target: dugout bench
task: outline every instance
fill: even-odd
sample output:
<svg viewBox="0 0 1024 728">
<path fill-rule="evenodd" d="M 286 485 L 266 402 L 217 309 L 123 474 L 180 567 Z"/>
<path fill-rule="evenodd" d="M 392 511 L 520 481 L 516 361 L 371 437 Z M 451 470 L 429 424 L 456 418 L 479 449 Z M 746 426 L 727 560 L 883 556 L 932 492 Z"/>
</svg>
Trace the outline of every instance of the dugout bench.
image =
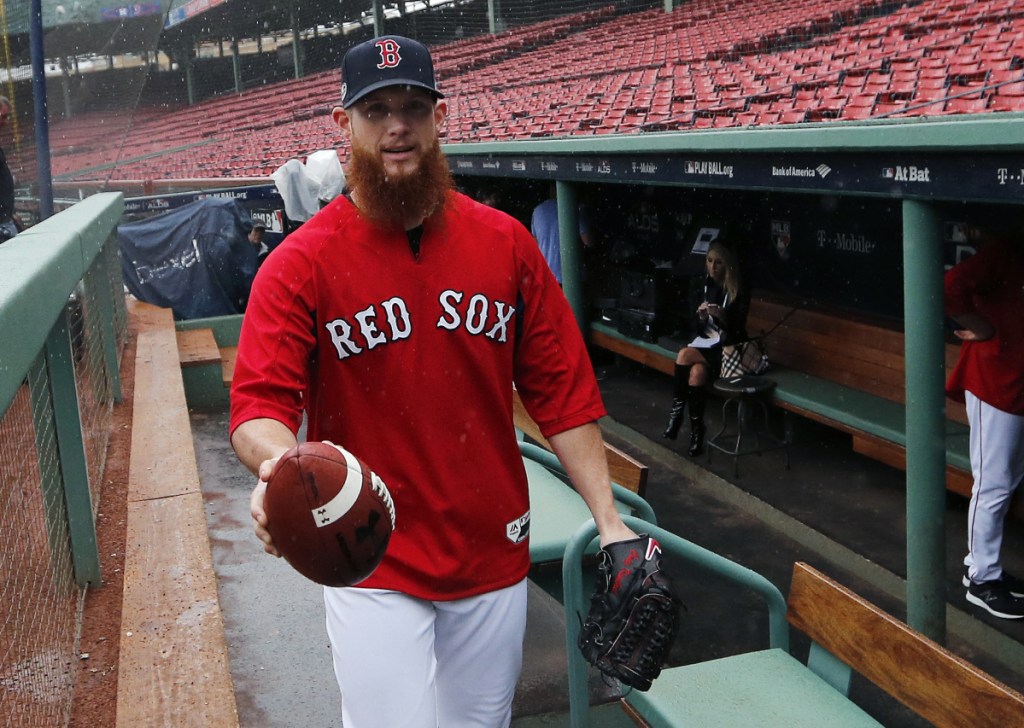
<svg viewBox="0 0 1024 728">
<path fill-rule="evenodd" d="M 155 725 L 237 727 L 239 719 L 190 422 L 183 375 L 206 361 L 213 338 L 204 333 L 183 335 L 176 327 L 171 311 L 130 299 L 127 306 L 131 328 L 137 333 L 135 367 L 124 572 L 118 664 L 116 727 Z M 219 368 L 219 355 L 214 345 L 213 350 Z"/>
<path fill-rule="evenodd" d="M 670 575 L 701 572 L 700 580 L 675 579 L 677 594 L 685 604 L 687 584 L 700 584 L 700 588 L 739 588 L 757 593 L 768 609 L 767 648 L 693 664 L 665 668 L 648 692 L 630 691 L 622 699 L 623 708 L 639 725 L 660 728 L 687 726 L 726 728 L 757 725 L 808 728 L 876 727 L 882 725 L 847 697 L 853 671 L 857 672 L 935 726 L 987 728 L 1024 724 L 1024 696 L 934 642 L 805 563 L 795 563 L 788 604 L 779 589 L 761 575 L 703 547 L 639 519 L 626 517 L 627 524 L 656 538 L 662 546 Z M 570 539 L 563 562 L 564 601 L 567 631 L 571 726 L 581 728 L 588 726 L 587 666 L 575 645 L 580 631 L 578 615 L 587 613 L 589 594 L 583 579 L 583 552 L 597 531 L 591 520 Z M 806 664 L 790 655 L 790 626 L 806 634 L 812 641 Z"/>
<path fill-rule="evenodd" d="M 787 439 L 791 434 L 788 417 L 792 413 L 850 434 L 854 451 L 900 469 L 906 469 L 905 386 L 903 333 L 870 321 L 797 307 L 762 294 L 753 297 L 746 327 L 751 338 L 768 334 L 764 340 L 772 367 L 765 376 L 776 383 L 770 401 L 787 414 Z M 947 400 L 946 441 L 946 489 L 969 498 L 972 484 L 969 455 L 969 430 L 963 405 Z M 591 344 L 672 376 L 677 351 L 628 337 L 607 324 L 596 322 L 589 327 Z M 946 344 L 945 359 L 947 373 L 958 358 L 959 344 Z M 1017 500 L 1015 515 L 1024 516 L 1024 504 Z"/>
</svg>

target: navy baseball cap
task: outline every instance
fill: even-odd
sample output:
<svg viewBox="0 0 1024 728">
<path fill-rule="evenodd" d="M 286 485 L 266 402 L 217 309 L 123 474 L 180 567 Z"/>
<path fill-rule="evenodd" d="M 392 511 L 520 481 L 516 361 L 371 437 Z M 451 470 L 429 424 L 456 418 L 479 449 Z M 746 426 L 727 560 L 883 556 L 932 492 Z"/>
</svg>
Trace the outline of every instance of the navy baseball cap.
<svg viewBox="0 0 1024 728">
<path fill-rule="evenodd" d="M 436 88 L 432 59 L 426 46 L 414 40 L 400 36 L 382 36 L 355 46 L 347 51 L 342 61 L 341 74 L 342 107 L 346 109 L 369 93 L 388 86 L 401 85 L 423 88 L 438 98 L 444 97 Z"/>
</svg>

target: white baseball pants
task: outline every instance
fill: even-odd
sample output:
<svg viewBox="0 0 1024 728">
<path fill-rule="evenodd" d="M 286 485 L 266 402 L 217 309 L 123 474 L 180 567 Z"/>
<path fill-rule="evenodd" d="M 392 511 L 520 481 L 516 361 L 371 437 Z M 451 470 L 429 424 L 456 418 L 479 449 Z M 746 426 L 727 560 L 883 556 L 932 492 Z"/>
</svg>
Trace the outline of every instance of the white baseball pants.
<svg viewBox="0 0 1024 728">
<path fill-rule="evenodd" d="M 968 391 L 966 395 L 966 407 L 970 428 L 970 458 L 974 481 L 968 515 L 968 553 L 964 561 L 973 582 L 981 582 L 999 579 L 1002 575 L 1000 556 L 1005 518 L 1014 492 L 1024 478 L 1024 415 L 1015 415 L 1000 410 L 984 402 Z"/>
<path fill-rule="evenodd" d="M 336 677 L 342 692 L 342 715 L 344 728 L 499 728 L 510 725 L 512 701 L 521 668 L 527 608 L 527 581 L 507 588 L 463 600 L 435 602 L 425 601 L 395 591 L 355 588 L 325 588 L 326 620 Z"/>
</svg>

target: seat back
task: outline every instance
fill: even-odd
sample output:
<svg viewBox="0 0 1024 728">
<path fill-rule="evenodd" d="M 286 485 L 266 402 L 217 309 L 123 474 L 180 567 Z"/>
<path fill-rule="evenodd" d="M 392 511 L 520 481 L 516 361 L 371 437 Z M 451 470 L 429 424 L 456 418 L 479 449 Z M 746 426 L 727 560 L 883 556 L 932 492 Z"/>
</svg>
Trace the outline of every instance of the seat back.
<svg viewBox="0 0 1024 728">
<path fill-rule="evenodd" d="M 639 518 L 624 515 L 623 521 L 637 533 L 647 533 L 660 543 L 668 567 L 675 573 L 687 573 L 690 566 L 713 573 L 744 589 L 752 591 L 763 600 L 768 610 L 768 629 L 767 640 L 770 647 L 789 650 L 789 638 L 785 599 L 779 590 L 763 576 L 727 558 Z M 573 535 L 567 546 L 562 564 L 563 604 L 565 609 L 570 708 L 570 723 L 573 728 L 584 728 L 588 727 L 589 701 L 587 686 L 587 666 L 577 645 L 580 628 L 580 616 L 587 613 L 589 595 L 583 591 L 583 557 L 586 549 L 597 534 L 593 520 L 589 520 Z M 679 594 L 681 598 L 685 601 L 685 594 Z"/>
<path fill-rule="evenodd" d="M 857 316 L 847 312 L 804 309 L 763 294 L 753 296 L 747 321 L 747 330 L 751 336 L 764 336 L 769 358 L 773 365 L 802 372 L 902 404 L 906 402 L 904 333 L 885 322 Z M 956 363 L 960 349 L 960 343 L 946 343 L 945 348 L 945 365 L 948 374 Z M 961 423 L 967 422 L 963 406 L 948 401 L 947 417 Z"/>
<path fill-rule="evenodd" d="M 641 496 L 645 495 L 648 473 L 647 466 L 608 443 L 604 443 L 605 451 L 611 478 L 613 482 Z M 541 432 L 539 427 L 527 411 L 517 391 L 513 390 L 513 410 L 515 426 L 531 439 L 547 450 L 551 450 L 550 444 Z"/>
<path fill-rule="evenodd" d="M 790 623 L 844 663 L 936 726 L 963 726 L 1000 728 L 1024 723 L 1024 696 L 964 660 L 805 563 L 796 563 L 794 569 L 787 614 Z"/>
</svg>

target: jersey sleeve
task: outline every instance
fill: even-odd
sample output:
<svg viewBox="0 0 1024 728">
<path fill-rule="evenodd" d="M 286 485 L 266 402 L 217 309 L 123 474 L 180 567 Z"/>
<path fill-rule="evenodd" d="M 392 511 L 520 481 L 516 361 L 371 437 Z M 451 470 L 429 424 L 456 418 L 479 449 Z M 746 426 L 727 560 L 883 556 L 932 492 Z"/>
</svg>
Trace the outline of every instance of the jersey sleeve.
<svg viewBox="0 0 1024 728">
<path fill-rule="evenodd" d="M 946 272 L 944 279 L 944 293 L 946 313 L 953 317 L 976 312 L 974 297 L 991 292 L 1005 276 L 1006 270 L 1010 269 L 1011 263 L 997 246 L 989 246 L 982 249 Z"/>
<path fill-rule="evenodd" d="M 310 253 L 296 244 L 281 247 L 268 257 L 256 276 L 241 330 L 231 391 L 230 433 L 245 421 L 261 418 L 277 419 L 297 434 L 301 422 L 312 353 L 315 345 L 314 330 L 315 304 Z"/>
<path fill-rule="evenodd" d="M 546 437 L 595 421 L 606 414 L 584 341 L 570 306 L 534 240 L 523 227 L 517 224 L 514 232 L 520 295 L 514 368 L 515 385 L 527 409 Z"/>
</svg>

